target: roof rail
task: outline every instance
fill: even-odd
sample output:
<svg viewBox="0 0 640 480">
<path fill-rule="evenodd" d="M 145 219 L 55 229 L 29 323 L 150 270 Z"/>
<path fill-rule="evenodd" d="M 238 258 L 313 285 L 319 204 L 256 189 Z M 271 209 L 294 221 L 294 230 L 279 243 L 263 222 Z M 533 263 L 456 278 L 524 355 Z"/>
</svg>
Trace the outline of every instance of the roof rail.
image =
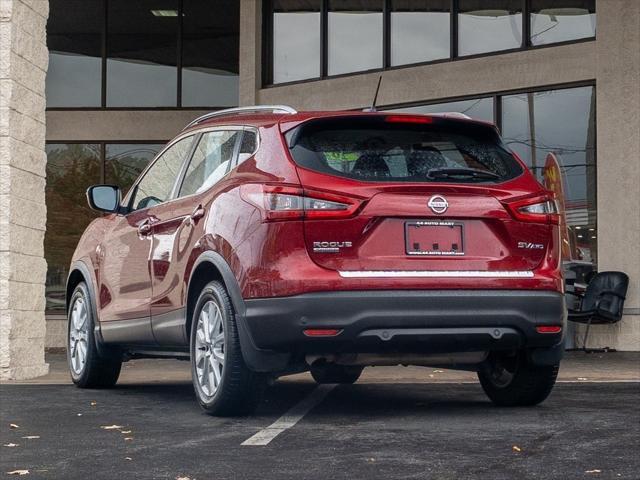
<svg viewBox="0 0 640 480">
<path fill-rule="evenodd" d="M 435 113 L 428 114 L 426 115 L 440 116 L 438 117 L 447 118 L 452 118 L 467 119 L 471 120 L 473 118 L 461 112 L 433 112 Z"/>
<path fill-rule="evenodd" d="M 289 106 L 283 105 L 258 105 L 252 106 L 238 107 L 215 111 L 203 115 L 195 119 L 182 129 L 185 130 L 204 121 L 215 117 L 245 113 L 262 112 L 268 112 L 282 114 L 294 114 L 298 113 L 296 110 Z"/>
</svg>

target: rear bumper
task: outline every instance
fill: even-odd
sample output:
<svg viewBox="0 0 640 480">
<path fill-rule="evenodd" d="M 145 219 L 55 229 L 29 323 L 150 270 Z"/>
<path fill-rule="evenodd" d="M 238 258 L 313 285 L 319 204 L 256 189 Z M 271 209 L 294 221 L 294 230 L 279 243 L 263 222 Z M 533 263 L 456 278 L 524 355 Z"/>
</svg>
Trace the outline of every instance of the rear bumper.
<svg viewBox="0 0 640 480">
<path fill-rule="evenodd" d="M 379 353 L 392 352 L 415 353 L 435 353 L 502 350 L 515 348 L 548 349 L 562 344 L 566 320 L 565 298 L 561 293 L 549 291 L 476 290 L 402 291 L 388 291 L 324 292 L 287 297 L 245 300 L 245 325 L 254 346 L 259 350 L 291 354 L 336 353 Z M 304 334 L 304 329 L 334 328 L 342 330 L 336 337 L 309 337 Z M 536 331 L 536 325 L 558 325 L 563 327 L 560 334 L 541 334 Z"/>
</svg>

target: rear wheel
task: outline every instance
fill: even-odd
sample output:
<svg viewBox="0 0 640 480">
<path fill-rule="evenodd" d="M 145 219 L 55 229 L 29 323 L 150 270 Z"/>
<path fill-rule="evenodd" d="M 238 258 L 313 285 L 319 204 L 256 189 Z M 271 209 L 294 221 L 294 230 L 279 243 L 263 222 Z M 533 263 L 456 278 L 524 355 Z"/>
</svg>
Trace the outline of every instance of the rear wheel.
<svg viewBox="0 0 640 480">
<path fill-rule="evenodd" d="M 322 384 L 330 384 L 334 383 L 343 384 L 353 384 L 358 380 L 363 370 L 363 367 L 357 366 L 348 366 L 325 363 L 318 365 L 312 365 L 310 369 L 312 376 L 317 383 Z"/>
<path fill-rule="evenodd" d="M 67 357 L 72 380 L 80 388 L 105 388 L 115 386 L 121 369 L 121 357 L 115 353 L 111 356 L 100 355 L 97 348 L 94 335 L 95 321 L 90 294 L 85 282 L 81 282 L 76 286 L 69 303 Z"/>
<path fill-rule="evenodd" d="M 480 382 L 485 392 L 494 404 L 501 406 L 529 406 L 539 404 L 548 397 L 556 381 L 559 365 L 547 366 L 534 366 L 527 359 L 526 351 L 510 353 L 492 353 L 488 359 L 478 372 Z"/>
<path fill-rule="evenodd" d="M 251 413 L 257 405 L 266 384 L 265 377 L 248 369 L 243 359 L 233 307 L 226 289 L 220 282 L 214 281 L 204 287 L 198 299 L 192 318 L 190 347 L 193 383 L 198 402 L 208 414 L 222 416 L 229 416 Z"/>
</svg>

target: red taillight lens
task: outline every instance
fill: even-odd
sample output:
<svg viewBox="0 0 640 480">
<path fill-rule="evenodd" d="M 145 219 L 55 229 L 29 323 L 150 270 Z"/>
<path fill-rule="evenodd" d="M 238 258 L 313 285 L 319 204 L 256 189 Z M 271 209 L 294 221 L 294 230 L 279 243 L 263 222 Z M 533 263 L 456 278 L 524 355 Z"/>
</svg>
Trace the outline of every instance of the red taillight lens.
<svg viewBox="0 0 640 480">
<path fill-rule="evenodd" d="M 538 325 L 540 326 L 536 326 L 536 331 L 541 334 L 556 334 L 561 332 L 562 331 L 562 327 L 561 326 L 549 325 Z"/>
<path fill-rule="evenodd" d="M 355 213 L 361 202 L 353 198 L 326 192 L 306 190 L 296 187 L 263 185 L 257 184 L 247 184 L 242 186 L 240 191 L 242 198 L 264 211 L 266 221 L 289 220 L 295 219 L 338 218 L 348 217 Z"/>
<path fill-rule="evenodd" d="M 319 337 L 336 336 L 341 333 L 342 330 L 336 329 L 306 329 L 302 332 L 307 336 L 312 337 Z"/>
<path fill-rule="evenodd" d="M 527 222 L 546 223 L 558 225 L 560 222 L 560 217 L 556 202 L 548 196 L 539 196 L 520 199 L 515 201 L 507 202 L 506 205 L 513 216 L 518 220 Z"/>
<path fill-rule="evenodd" d="M 396 123 L 408 123 L 429 124 L 433 123 L 433 118 L 428 116 L 404 115 L 390 115 L 385 117 L 385 122 Z"/>
</svg>

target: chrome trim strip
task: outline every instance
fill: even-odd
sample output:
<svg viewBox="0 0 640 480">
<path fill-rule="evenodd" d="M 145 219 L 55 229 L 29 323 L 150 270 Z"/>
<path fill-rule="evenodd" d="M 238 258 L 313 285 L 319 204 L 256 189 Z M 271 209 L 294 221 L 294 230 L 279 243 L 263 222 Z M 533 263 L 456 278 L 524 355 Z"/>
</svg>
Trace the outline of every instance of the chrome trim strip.
<svg viewBox="0 0 640 480">
<path fill-rule="evenodd" d="M 344 278 L 532 278 L 534 275 L 532 271 L 339 271 L 340 276 Z"/>
</svg>

